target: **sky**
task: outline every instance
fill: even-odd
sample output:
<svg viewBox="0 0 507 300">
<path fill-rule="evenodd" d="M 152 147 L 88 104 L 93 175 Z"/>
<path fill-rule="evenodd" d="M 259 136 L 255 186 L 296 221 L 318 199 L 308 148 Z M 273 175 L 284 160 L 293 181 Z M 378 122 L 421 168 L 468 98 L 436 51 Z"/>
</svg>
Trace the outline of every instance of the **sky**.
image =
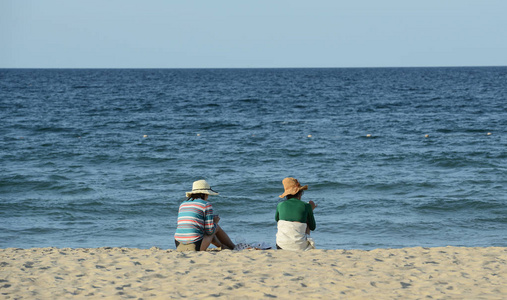
<svg viewBox="0 0 507 300">
<path fill-rule="evenodd" d="M 239 0 L 138 0 L 0 0 L 0 68 L 289 68 L 312 67 L 405 67 L 450 66 L 507 66 L 507 0 L 314 0 L 310 1 L 260 0 L 243 1 Z"/>
</svg>

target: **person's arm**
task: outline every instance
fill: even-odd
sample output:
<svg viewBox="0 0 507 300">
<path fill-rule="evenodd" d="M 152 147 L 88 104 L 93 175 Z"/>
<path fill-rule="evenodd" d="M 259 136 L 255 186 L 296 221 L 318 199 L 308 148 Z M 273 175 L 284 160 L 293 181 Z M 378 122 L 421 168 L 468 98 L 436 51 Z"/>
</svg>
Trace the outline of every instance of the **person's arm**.
<svg viewBox="0 0 507 300">
<path fill-rule="evenodd" d="M 314 231 L 316 228 L 316 223 L 314 217 L 313 210 L 313 206 L 311 205 L 306 206 L 309 208 L 307 214 L 307 222 L 308 228 L 312 231 Z"/>
<path fill-rule="evenodd" d="M 279 221 L 279 217 L 278 204 L 277 206 L 275 215 L 275 219 L 277 223 Z"/>
<path fill-rule="evenodd" d="M 209 202 L 207 206 L 206 204 L 205 210 L 204 231 L 206 235 L 211 235 L 215 232 L 216 228 L 216 225 L 214 221 L 213 209 L 211 204 Z"/>
</svg>

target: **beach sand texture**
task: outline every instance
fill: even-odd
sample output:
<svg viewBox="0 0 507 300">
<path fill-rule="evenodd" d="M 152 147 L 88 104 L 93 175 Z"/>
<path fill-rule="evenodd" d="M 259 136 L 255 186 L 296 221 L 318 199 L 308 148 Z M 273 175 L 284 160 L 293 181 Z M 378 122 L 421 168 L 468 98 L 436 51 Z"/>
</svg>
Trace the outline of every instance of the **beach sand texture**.
<svg viewBox="0 0 507 300">
<path fill-rule="evenodd" d="M 507 247 L 472 248 L 450 247 L 426 248 L 416 248 L 361 250 L 313 250 L 305 252 L 293 252 L 278 250 L 209 251 L 205 252 L 178 252 L 174 250 L 118 248 L 66 248 L 0 249 L 0 299 L 95 299 L 99 298 L 120 299 L 199 299 L 203 298 L 244 299 L 484 299 L 507 299 Z"/>
</svg>

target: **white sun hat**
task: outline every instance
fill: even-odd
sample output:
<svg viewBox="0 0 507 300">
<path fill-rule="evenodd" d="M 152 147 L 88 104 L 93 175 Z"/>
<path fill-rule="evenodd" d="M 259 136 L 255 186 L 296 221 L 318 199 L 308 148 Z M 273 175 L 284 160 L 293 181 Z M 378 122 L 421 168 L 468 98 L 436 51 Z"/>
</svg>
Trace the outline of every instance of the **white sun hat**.
<svg viewBox="0 0 507 300">
<path fill-rule="evenodd" d="M 203 194 L 214 195 L 218 195 L 219 193 L 213 190 L 212 190 L 210 186 L 206 180 L 200 180 L 193 182 L 192 191 L 190 192 L 186 192 L 186 197 L 190 197 L 193 194 Z"/>
</svg>

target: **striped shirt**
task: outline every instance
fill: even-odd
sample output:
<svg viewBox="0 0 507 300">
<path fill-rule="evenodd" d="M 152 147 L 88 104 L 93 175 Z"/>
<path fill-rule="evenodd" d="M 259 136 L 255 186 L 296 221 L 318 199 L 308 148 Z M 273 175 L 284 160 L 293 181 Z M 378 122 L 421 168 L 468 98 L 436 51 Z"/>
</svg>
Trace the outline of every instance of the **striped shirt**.
<svg viewBox="0 0 507 300">
<path fill-rule="evenodd" d="M 194 200 L 189 200 L 185 201 L 180 205 L 178 215 L 177 228 L 174 237 L 177 241 L 184 244 L 194 243 L 204 238 L 204 235 L 210 235 L 215 232 L 216 226 L 213 221 L 213 209 L 211 203 L 201 199 L 196 199 Z"/>
</svg>

